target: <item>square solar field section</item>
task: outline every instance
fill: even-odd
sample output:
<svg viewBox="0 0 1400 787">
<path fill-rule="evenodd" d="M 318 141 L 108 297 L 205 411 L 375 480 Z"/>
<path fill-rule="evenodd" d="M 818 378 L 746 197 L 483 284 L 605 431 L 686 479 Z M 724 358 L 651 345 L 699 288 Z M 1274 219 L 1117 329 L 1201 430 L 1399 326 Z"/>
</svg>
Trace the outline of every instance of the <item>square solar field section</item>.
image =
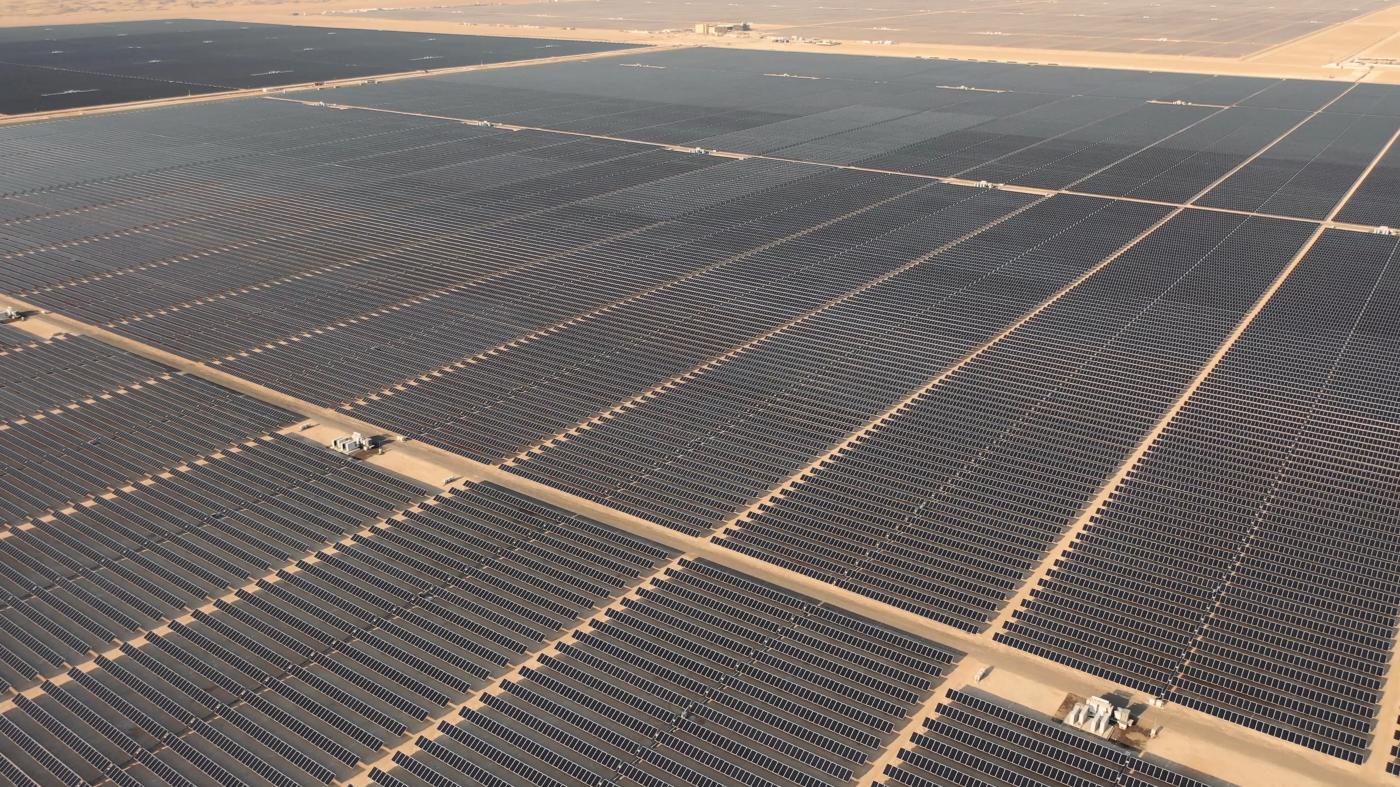
<svg viewBox="0 0 1400 787">
<path fill-rule="evenodd" d="M 257 436 L 294 424 L 300 417 L 193 377 L 161 371 L 159 375 L 80 401 L 64 401 L 74 394 L 72 388 L 57 393 L 48 412 L 14 418 L 0 434 L 0 511 L 12 526 L 29 518 L 56 512 L 93 496 L 99 496 L 203 458 Z M 24 389 L 11 411 L 29 409 L 35 389 Z"/>
<path fill-rule="evenodd" d="M 68 550 L 67 561 L 22 589 L 5 579 L 7 632 L 22 628 L 33 649 L 8 650 L 11 671 L 32 660 L 37 675 L 18 685 L 33 687 L 0 710 L 0 754 L 14 783 L 55 783 L 312 785 L 355 776 L 509 668 L 670 561 L 672 552 L 493 487 L 468 485 L 427 499 L 423 488 L 285 436 L 250 446 L 197 480 L 195 471 L 114 501 L 124 505 L 160 490 L 160 497 L 138 506 L 156 519 L 139 520 L 109 512 L 110 525 L 59 520 L 3 541 L 13 555 Z M 94 581 L 122 564 L 145 579 L 142 585 Z M 43 632 L 18 612 L 22 604 L 36 621 L 50 606 L 59 610 Z M 287 503 L 315 499 L 320 519 Z M 11 574 L 40 570 L 38 557 L 17 563 Z"/>
<path fill-rule="evenodd" d="M 1396 199 L 1400 191 L 1400 144 L 1390 148 L 1359 186 L 1354 194 L 1346 203 L 1337 217 L 1339 221 L 1370 226 L 1400 227 L 1400 200 Z"/>
<path fill-rule="evenodd" d="M 833 306 L 739 350 L 671 387 L 535 450 L 508 467 L 513 472 L 692 534 L 709 533 L 834 448 L 851 434 L 930 383 L 959 360 L 1083 276 L 1163 216 L 1165 208 L 1087 198 L 1057 197 L 1040 201 L 979 232 L 930 245 L 918 263 Z"/>
<path fill-rule="evenodd" d="M 1073 189 L 1083 192 L 1157 200 L 1178 203 L 1188 202 L 1219 179 L 1307 119 L 1308 114 L 1300 111 L 1242 106 L 1212 114 L 1200 122 L 1152 146 L 1142 148 L 1110 166 L 1076 182 Z"/>
<path fill-rule="evenodd" d="M 591 191 L 582 198 L 525 219 L 499 221 L 465 236 L 442 238 L 443 253 L 455 256 L 464 273 L 454 281 L 441 281 L 453 272 L 440 267 L 428 273 L 430 295 L 404 309 L 361 313 L 353 323 L 224 359 L 228 369 L 338 405 L 376 394 L 380 399 L 355 405 L 360 414 L 414 435 L 442 434 L 443 444 L 478 457 L 506 457 L 591 415 L 857 289 L 908 262 L 916 253 L 908 242 L 882 258 L 863 250 L 904 225 L 932 227 L 937 216 L 950 231 L 967 232 L 1026 202 L 1024 197 L 981 196 L 916 180 L 768 162 L 732 162 L 716 166 L 671 152 L 652 152 L 639 157 L 649 182 Z M 576 400 L 539 405 L 531 401 L 561 374 L 574 381 Z M 440 367 L 445 372 L 407 390 L 395 387 L 406 379 Z M 416 268 L 406 259 L 399 286 L 411 283 Z M 572 218 L 578 226 L 565 235 L 557 227 Z M 771 297 L 772 287 L 782 287 L 784 298 Z M 532 411 L 524 418 L 505 408 Z"/>
<path fill-rule="evenodd" d="M 737 785 L 853 785 L 959 659 L 960 654 L 704 562 L 685 560 L 621 600 L 581 630 L 416 743 L 417 752 L 395 754 L 392 764 L 372 773 L 379 787 L 467 784 L 715 787 Z"/>
<path fill-rule="evenodd" d="M 1168 763 L 1160 762 L 1003 702 L 974 693 L 950 689 L 945 702 L 938 703 L 936 715 L 925 720 L 922 731 L 913 734 L 909 746 L 900 750 L 898 763 L 885 766 L 883 787 L 934 787 L 973 785 L 984 787 L 1024 787 L 1028 785 L 1074 785 L 1080 787 L 1207 787 L 1209 782 L 1200 781 Z"/>
<path fill-rule="evenodd" d="M 1328 107 L 1328 111 L 1381 116 L 1395 118 L 1400 118 L 1400 92 L 1390 85 L 1365 83 L 1357 85 Z"/>
<path fill-rule="evenodd" d="M 1345 760 L 1360 763 L 1367 755 L 1395 638 L 1400 596 L 1394 536 L 1400 418 L 1397 408 L 1396 309 L 1400 280 L 1396 239 L 1329 230 L 1315 246 L 1031 595 L 996 639 L 1046 657 Z"/>
<path fill-rule="evenodd" d="M 986 350 L 755 507 L 724 532 L 721 544 L 961 628 L 977 632 L 991 619 L 1117 467 L 1161 417 L 1305 241 L 1309 226 L 1222 214 L 1186 213 L 1174 218 Z"/>
<path fill-rule="evenodd" d="M 824 163 L 853 164 L 876 169 L 1185 203 L 1324 106 L 1367 118 L 1319 120 L 1267 160 L 1241 175 L 1222 206 L 1254 211 L 1250 198 L 1274 212 L 1315 218 L 1329 210 L 1349 184 L 1344 180 L 1378 150 L 1387 116 L 1392 126 L 1399 88 L 1331 82 L 1244 78 L 948 61 L 717 50 L 700 48 L 534 68 L 455 74 L 403 83 L 360 86 L 336 92 L 337 100 L 354 105 L 492 121 Z"/>
<path fill-rule="evenodd" d="M 14 328 L 5 327 L 0 332 L 0 422 L 7 422 L 33 415 L 59 411 L 84 403 L 95 404 L 95 399 L 113 391 L 166 375 L 166 367 L 84 336 L 60 335 L 49 340 L 42 340 Z"/>
<path fill-rule="evenodd" d="M 625 49 L 633 45 L 575 41 L 415 33 L 192 20 L 161 21 L 4 29 L 0 61 L 0 114 L 21 114 L 238 89 L 315 82 L 365 76 Z"/>
<path fill-rule="evenodd" d="M 5 631 L 18 639 L 7 648 L 3 676 L 8 685 L 27 688 L 119 643 L 180 617 L 302 555 L 391 514 L 422 491 L 325 450 L 290 438 L 278 436 L 253 441 L 106 497 L 80 503 L 50 518 L 29 520 L 13 526 L 0 548 L 5 557 L 3 579 Z"/>
<path fill-rule="evenodd" d="M 1325 112 L 1314 117 L 1202 197 L 1197 204 L 1245 211 L 1320 219 L 1328 218 L 1337 204 L 1400 128 L 1400 121 L 1393 117 Z"/>
<path fill-rule="evenodd" d="M 481 347 L 471 364 L 353 407 L 352 412 L 437 445 L 487 461 L 503 461 L 662 387 L 670 388 L 772 335 L 816 319 L 920 262 L 930 253 L 1030 203 L 1033 197 L 982 192 L 872 174 L 824 171 L 706 209 L 690 210 L 675 220 L 712 228 L 710 233 L 666 254 L 700 267 L 606 309 L 588 313 L 539 335 L 521 337 L 495 347 Z M 692 197 L 704 197 L 707 184 L 688 177 L 697 187 Z M 774 165 L 760 163 L 760 175 Z"/>
</svg>

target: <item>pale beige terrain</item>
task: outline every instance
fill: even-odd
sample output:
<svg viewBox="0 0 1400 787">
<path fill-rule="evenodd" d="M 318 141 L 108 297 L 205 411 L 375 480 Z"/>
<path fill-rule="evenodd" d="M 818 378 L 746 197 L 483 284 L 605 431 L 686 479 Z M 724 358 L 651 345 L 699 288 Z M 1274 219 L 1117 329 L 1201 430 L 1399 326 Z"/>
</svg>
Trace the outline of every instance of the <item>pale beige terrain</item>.
<svg viewBox="0 0 1400 787">
<path fill-rule="evenodd" d="M 692 28 L 697 21 L 726 21 L 743 7 L 723 0 L 564 0 L 549 3 L 547 12 L 535 11 L 541 0 L 433 3 L 422 0 L 392 0 L 382 5 L 360 0 L 0 0 L 0 26 L 68 24 L 182 17 L 349 28 L 595 40 L 686 46 L 695 45 L 912 57 L 940 57 L 1187 72 L 1374 81 L 1400 81 L 1400 67 L 1368 67 L 1348 60 L 1400 58 L 1400 0 L 1360 0 L 1344 3 L 1260 0 L 1224 3 L 1207 0 L 1013 0 L 977 3 L 966 0 L 885 0 L 877 7 L 842 7 L 789 1 L 758 6 L 789 17 L 755 23 L 753 32 L 727 36 L 697 35 Z M 610 17 L 599 11 L 599 3 L 637 9 L 636 14 Z"/>
<path fill-rule="evenodd" d="M 881 0 L 862 3 L 810 3 L 797 0 L 772 0 L 759 4 L 738 4 L 723 0 L 578 0 L 495 3 L 448 2 L 424 3 L 416 7 L 376 8 L 362 12 L 375 17 L 541 27 L 567 27 L 662 31 L 692 29 L 697 22 L 748 22 L 760 33 L 851 41 L 892 40 L 932 44 L 973 45 L 1229 57 L 1238 57 L 1315 33 L 1389 6 L 1388 0 L 1352 0 L 1346 4 L 1242 0 L 1224 4 L 1210 0 L 1112 0 Z"/>
</svg>

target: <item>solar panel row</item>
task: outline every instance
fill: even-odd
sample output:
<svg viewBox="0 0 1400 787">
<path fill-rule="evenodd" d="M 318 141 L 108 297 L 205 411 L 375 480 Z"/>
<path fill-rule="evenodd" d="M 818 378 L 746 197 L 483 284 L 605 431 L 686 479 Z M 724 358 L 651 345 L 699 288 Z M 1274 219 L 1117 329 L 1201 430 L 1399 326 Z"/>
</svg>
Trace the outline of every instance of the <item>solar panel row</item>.
<svg viewBox="0 0 1400 787">
<path fill-rule="evenodd" d="M 1031 787 L 1037 785 L 1060 785 L 1067 787 L 1206 787 L 1206 783 L 1190 776 L 1171 765 L 1155 762 L 1134 752 L 979 695 L 964 691 L 948 690 L 947 701 L 937 704 L 937 715 L 924 721 L 924 730 L 912 736 L 910 746 L 900 750 L 901 762 L 885 767 L 886 787 L 935 787 L 941 785 L 977 785 L 981 787 Z"/>
<path fill-rule="evenodd" d="M 0 420 L 7 421 L 58 409 L 105 394 L 113 390 L 165 375 L 168 370 L 159 365 L 83 336 L 61 336 L 42 342 L 13 328 L 7 328 L 0 340 Z"/>
<path fill-rule="evenodd" d="M 34 419 L 15 421 L 0 434 L 0 508 L 12 522 L 63 509 L 72 503 L 119 488 L 300 420 L 297 416 L 186 375 L 166 375 L 106 396 Z"/>
<path fill-rule="evenodd" d="M 307 785 L 348 777 L 362 761 L 403 740 L 411 728 L 481 686 L 589 611 L 640 581 L 673 553 L 488 486 L 459 489 L 421 504 L 422 490 L 323 450 L 282 437 L 239 452 L 244 464 L 210 469 L 208 483 L 192 487 L 186 478 L 162 486 L 167 501 L 191 501 L 183 519 L 167 506 L 162 526 L 147 519 L 144 548 L 120 558 L 140 562 L 148 551 L 171 561 L 163 571 L 142 563 L 138 573 L 171 600 L 159 613 L 204 594 L 192 612 L 161 628 L 133 618 L 142 628 L 91 643 L 90 662 L 77 666 L 67 651 L 42 671 L 51 678 L 0 714 L 0 751 L 16 771 L 39 783 L 206 783 Z M 216 532 L 213 518 L 198 519 L 192 502 L 235 479 L 247 482 L 234 490 L 240 510 L 212 515 L 235 525 L 201 546 L 177 529 Z M 136 539 L 138 525 L 128 516 L 126 531 L 74 528 L 68 535 L 102 563 L 113 563 L 120 538 Z M 272 496 L 316 507 L 269 515 Z M 11 608 L 51 595 L 43 576 L 25 599 L 11 597 Z M 262 564 L 233 578 L 234 562 L 251 563 L 256 550 Z M 101 636 L 64 625 L 69 637 Z M 190 577 L 231 578 L 198 586 Z M 315 473 L 303 481 L 291 480 L 293 469 Z M 104 595 L 113 610 L 128 601 Z M 32 544 L 48 543 L 35 530 Z"/>
<path fill-rule="evenodd" d="M 461 714 L 457 724 L 444 721 L 433 738 L 420 738 L 415 755 L 396 754 L 393 769 L 373 774 L 381 787 L 433 784 L 590 785 L 848 785 L 959 658 L 959 654 L 703 562 L 684 560 L 590 625 Z"/>
<path fill-rule="evenodd" d="M 769 502 L 724 532 L 721 544 L 970 631 L 981 630 L 1117 467 L 1174 401 L 1311 232 L 1305 225 L 1216 214 L 1179 214 L 1024 325 Z"/>
<path fill-rule="evenodd" d="M 1356 763 L 1365 757 L 1395 636 L 1397 603 L 1395 552 L 1384 546 L 1392 535 L 1397 425 L 1395 352 L 1397 279 L 1395 239 L 1332 231 L 1326 233 L 1053 569 L 997 639 L 1104 677 Z"/>
<path fill-rule="evenodd" d="M 7 685 L 23 689 L 143 631 L 149 631 L 221 594 L 394 511 L 414 495 L 378 473 L 288 437 L 276 437 L 254 442 L 135 486 L 14 527 L 0 545 L 4 560 L 0 575 L 5 630 L 20 640 L 7 647 L 0 675 Z"/>
</svg>

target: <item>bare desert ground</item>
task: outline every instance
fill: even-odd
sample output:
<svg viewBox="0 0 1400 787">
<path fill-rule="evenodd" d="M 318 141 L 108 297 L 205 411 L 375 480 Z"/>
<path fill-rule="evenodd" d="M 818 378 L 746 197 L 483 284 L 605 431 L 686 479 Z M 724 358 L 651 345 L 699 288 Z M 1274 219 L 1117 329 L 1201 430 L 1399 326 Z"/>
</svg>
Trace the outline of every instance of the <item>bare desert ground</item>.
<svg viewBox="0 0 1400 787">
<path fill-rule="evenodd" d="M 1400 79 L 1400 47 L 1400 4 L 1392 0 L 1360 0 L 1349 4 L 1284 3 L 1256 0 L 1228 4 L 1205 0 L 1181 0 L 1168 7 L 1148 0 L 1008 0 L 998 3 L 970 3 L 965 0 L 882 0 L 875 6 L 775 3 L 744 7 L 722 0 L 570 0 L 542 3 L 537 0 L 493 0 L 481 3 L 432 5 L 421 1 L 369 7 L 364 0 L 0 0 L 0 26 L 58 24 L 182 17 L 371 29 L 599 40 L 686 46 L 698 45 L 915 57 L 938 57 L 1212 73 L 1393 82 Z M 733 21 L 742 11 L 753 30 L 724 36 L 695 34 L 696 22 Z"/>
<path fill-rule="evenodd" d="M 1167 4 L 1145 0 L 1057 0 L 1003 0 L 984 4 L 965 0 L 881 0 L 872 4 L 812 4 L 792 1 L 746 5 L 719 0 L 668 2 L 661 0 L 572 0 L 561 2 L 426 5 L 418 8 L 381 9 L 363 12 L 376 17 L 549 27 L 567 26 L 623 30 L 686 30 L 701 22 L 747 21 L 761 33 L 847 41 L 890 40 L 914 43 L 1237 57 L 1320 31 L 1389 5 L 1388 0 L 1368 0 L 1346 4 L 1271 3 L 1267 0 L 1221 3 L 1210 0 L 1182 0 Z"/>
</svg>

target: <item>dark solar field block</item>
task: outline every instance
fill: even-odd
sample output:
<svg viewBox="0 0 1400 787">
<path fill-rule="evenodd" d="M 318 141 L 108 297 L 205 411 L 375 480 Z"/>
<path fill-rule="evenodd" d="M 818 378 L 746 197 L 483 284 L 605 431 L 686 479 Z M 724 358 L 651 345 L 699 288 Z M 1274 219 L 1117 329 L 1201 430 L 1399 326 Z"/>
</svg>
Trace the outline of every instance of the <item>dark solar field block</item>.
<svg viewBox="0 0 1400 787">
<path fill-rule="evenodd" d="M 1285 80 L 1269 87 L 1239 102 L 1241 107 L 1252 107 L 1306 111 L 1318 110 L 1343 94 L 1351 86 L 1345 82 L 1314 80 Z"/>
<path fill-rule="evenodd" d="M 654 398 L 538 452 L 509 470 L 689 532 L 708 532 L 873 417 L 1131 239 L 1163 214 L 1158 209 L 1081 199 L 1057 198 L 1041 203 L 810 320 L 775 335 Z M 1008 282 L 1016 282 L 1014 297 L 1006 298 Z"/>
<path fill-rule="evenodd" d="M 1283 140 L 1202 197 L 1201 205 L 1324 220 L 1400 127 L 1397 118 L 1330 113 L 1321 113 L 1300 127 Z"/>
<path fill-rule="evenodd" d="M 949 187 L 881 182 L 881 176 L 834 174 L 800 180 L 778 193 L 762 192 L 749 201 L 755 205 L 784 204 L 787 192 L 807 197 L 787 215 L 773 215 L 747 234 L 746 244 L 762 244 L 731 255 L 700 240 L 688 247 L 690 259 L 715 263 L 702 273 L 530 342 L 503 348 L 465 369 L 355 408 L 362 416 L 483 460 L 500 461 L 675 376 L 688 374 L 709 360 L 816 310 L 828 308 L 875 280 L 1031 201 L 1023 196 L 977 195 Z"/>
<path fill-rule="evenodd" d="M 802 265 L 815 268 L 816 263 L 766 247 L 901 194 L 929 192 L 927 185 L 866 175 L 830 174 L 806 168 L 793 180 L 782 165 L 759 163 L 757 169 L 745 166 L 693 172 L 667 187 L 646 187 L 635 196 L 625 190 L 599 199 L 588 210 L 603 209 L 604 203 L 627 204 L 654 191 L 651 210 L 664 211 L 664 200 L 691 195 L 675 223 L 658 215 L 659 224 L 598 239 L 598 230 L 581 230 L 572 245 L 404 309 L 228 362 L 229 367 L 259 379 L 280 375 L 309 389 L 337 376 L 355 374 L 363 380 L 346 380 L 342 402 L 388 386 L 426 371 L 486 351 L 509 353 L 516 342 L 530 356 L 544 328 L 564 322 L 543 335 L 581 355 L 568 359 L 569 367 L 591 356 L 607 356 L 614 343 L 637 340 L 642 331 L 659 331 L 748 291 L 739 289 L 795 276 Z M 412 393 L 427 407 L 419 423 L 405 423 L 388 413 L 402 409 L 398 400 L 386 401 L 381 409 L 386 424 L 408 432 L 433 425 L 435 393 L 461 384 L 489 386 L 489 359 L 479 358 L 470 376 L 441 378 L 441 385 L 427 385 Z M 832 282 L 814 284 L 810 302 L 874 274 L 869 267 L 851 265 L 852 273 L 832 272 Z M 865 222 L 872 232 L 919 218 L 916 211 L 892 208 L 879 215 L 896 218 Z M 844 248 L 826 240 L 835 230 L 795 245 L 817 252 L 826 244 L 832 257 Z M 748 228 L 727 226 L 729 212 L 751 206 Z M 388 358 L 401 359 L 406 372 L 393 369 L 353 371 L 371 364 L 386 365 Z M 439 400 L 438 404 L 465 408 L 473 405 L 462 394 Z M 731 346 L 723 335 L 707 340 L 709 354 Z M 582 418 L 616 398 L 608 396 L 560 425 Z M 804 308 L 797 295 L 792 306 L 783 304 L 774 321 Z M 553 284 L 566 278 L 578 282 L 570 294 L 556 292 Z M 506 226 L 499 239 L 503 243 L 520 243 Z M 735 178 L 750 182 L 751 195 L 735 189 Z M 597 337 L 601 323 L 608 323 L 612 338 Z M 763 187 L 764 175 L 776 176 L 777 183 Z M 742 325 L 734 326 L 732 336 L 744 336 Z M 594 337 L 586 345 L 574 333 Z M 711 222 L 725 222 L 720 228 L 704 229 Z M 546 221 L 538 229 L 553 234 Z M 668 359 L 669 368 L 685 369 Z M 967 194 L 946 197 L 949 203 Z M 364 412 L 377 412 L 372 402 Z"/>
<path fill-rule="evenodd" d="M 329 166 L 416 144 L 506 136 L 502 132 L 429 118 L 379 113 L 345 113 L 291 103 L 257 99 L 171 107 L 151 112 L 126 113 L 40 126 L 24 124 L 5 128 L 3 147 L 15 161 L 0 177 L 0 190 L 41 209 L 26 215 L 27 219 L 75 208 L 100 208 L 92 213 L 104 219 L 110 214 L 145 228 L 169 216 L 188 218 L 191 207 L 198 216 L 212 205 L 241 205 L 250 208 L 283 206 L 289 197 L 308 199 L 365 181 L 369 174 Z M 207 247 L 211 239 L 236 238 L 250 229 L 237 223 L 211 224 L 206 221 L 198 238 Z M 274 226 L 305 227 L 284 212 L 269 211 L 264 218 Z M 409 183 L 429 190 L 433 181 L 420 182 L 406 171 L 397 182 L 396 195 Z M 150 242 L 151 231 L 122 235 L 128 242 Z M 84 249 L 82 257 L 107 256 L 95 249 Z M 502 140 L 496 139 L 491 153 L 502 153 Z M 531 141 L 522 138 L 515 143 L 526 149 Z"/>
<path fill-rule="evenodd" d="M 240 524 L 268 523 L 241 533 L 243 549 L 291 547 L 306 559 L 259 567 L 266 578 L 159 634 L 125 633 L 118 657 L 97 657 L 88 671 L 71 670 L 63 687 L 43 682 L 41 692 L 0 719 L 0 752 L 20 773 L 47 784 L 59 762 L 89 778 L 89 767 L 125 783 L 154 771 L 173 784 L 236 780 L 249 784 L 312 784 L 350 776 L 357 764 L 406 739 L 410 726 L 504 670 L 588 611 L 643 580 L 675 554 L 668 550 L 487 485 L 455 490 L 419 507 L 421 488 L 293 438 L 277 437 L 190 471 L 210 477 L 202 487 L 181 476 L 149 489 L 166 491 L 158 504 L 215 510 L 216 481 L 241 462 L 240 486 L 265 478 L 266 494 L 297 500 L 297 488 L 318 487 L 321 504 L 353 495 L 356 506 L 382 505 L 377 517 L 411 506 L 403 517 L 375 526 L 333 552 L 303 535 L 326 525 L 273 514 L 264 501 L 242 489 L 244 509 L 207 518 L 237 518 Z M 134 523 L 124 531 L 74 530 L 63 544 L 84 544 L 82 560 L 134 534 Z M 167 574 L 172 580 L 211 570 L 188 560 L 146 577 L 153 590 Z M 193 543 L 169 529 L 141 545 L 146 552 Z M 56 530 L 47 527 L 4 542 L 58 543 Z M 28 755 L 25 735 L 59 756 L 51 762 Z M 327 542 L 358 525 L 327 530 Z M 86 583 L 98 570 L 74 565 Z M 68 669 L 55 663 L 49 675 Z"/>
<path fill-rule="evenodd" d="M 1223 106 L 1233 105 L 1278 84 L 1278 80 L 1236 76 L 1216 76 L 1197 82 L 1175 93 L 1158 97 L 1166 101 L 1183 101 L 1193 103 Z"/>
<path fill-rule="evenodd" d="M 0 546 L 6 557 L 0 588 L 7 623 L 24 631 L 23 643 L 12 646 L 0 675 L 11 686 L 32 685 L 34 676 L 52 677 L 59 672 L 45 654 L 58 654 L 69 663 L 81 662 L 85 653 L 102 651 L 113 641 L 132 637 L 251 580 L 393 512 L 422 493 L 410 485 L 320 448 L 281 436 L 248 445 L 155 481 L 55 516 L 52 521 L 30 521 L 32 528 L 15 530 Z M 297 503 L 303 511 L 285 526 L 247 527 L 253 512 L 276 499 Z"/>
<path fill-rule="evenodd" d="M 1180 393 L 1307 237 L 1308 225 L 1192 213 L 1171 220 L 1004 339 L 724 534 L 723 545 L 969 630 L 983 628 L 1106 479 Z"/>
<path fill-rule="evenodd" d="M 511 785 L 632 783 L 676 785 L 751 783 L 818 786 L 848 784 L 960 657 L 955 653 L 703 562 L 684 561 L 557 648 L 457 719 L 441 723 L 439 737 L 381 777 L 380 784 L 431 782 L 460 783 L 482 768 Z"/>
<path fill-rule="evenodd" d="M 0 418 L 8 420 L 58 408 L 132 384 L 163 375 L 168 371 L 165 367 L 83 336 L 61 337 L 55 340 L 39 342 L 32 335 L 20 334 L 29 340 L 22 349 L 10 349 L 0 356 Z"/>
<path fill-rule="evenodd" d="M 78 73 L 65 69 L 13 63 L 0 63 L 0 82 L 6 86 L 0 101 L 0 114 L 13 115 L 34 112 L 50 112 L 103 104 L 113 104 L 177 96 L 198 95 L 228 89 L 217 86 L 183 81 L 178 79 L 154 80 L 145 77 L 108 74 L 94 72 Z"/>
<path fill-rule="evenodd" d="M 13 29 L 7 35 L 1 74 L 0 114 L 20 114 L 233 89 L 303 83 L 398 72 L 624 49 L 632 45 L 574 41 L 445 35 L 187 20 Z"/>
<path fill-rule="evenodd" d="M 977 122 L 955 124 L 950 128 L 941 128 L 942 123 L 930 123 L 922 138 L 883 154 L 861 159 L 861 166 L 928 175 L 950 176 L 968 172 L 1005 158 L 1034 158 L 1037 145 L 1050 145 L 1055 140 L 1097 123 L 1112 123 L 1116 117 L 1138 106 L 1138 102 L 1099 97 L 1052 97 L 1036 94 L 1005 93 L 979 99 L 970 106 L 958 105 L 932 119 L 942 121 L 945 114 L 955 119 L 966 117 Z"/>
<path fill-rule="evenodd" d="M 1396 118 L 1400 118 L 1400 92 L 1386 85 L 1374 84 L 1358 84 L 1338 100 L 1328 107 L 1327 112 L 1361 114 Z"/>
<path fill-rule="evenodd" d="M 1063 188 L 1132 155 L 1141 149 L 1208 117 L 1215 110 L 1199 107 L 1184 107 L 1161 104 L 1134 104 L 1130 110 L 1100 121 L 1086 124 L 985 164 L 955 173 L 960 177 L 995 182 L 1008 182 L 1044 188 Z"/>
<path fill-rule="evenodd" d="M 1137 787 L 1203 787 L 1207 784 L 1171 766 L 1146 761 L 1130 750 L 1069 728 L 1060 723 L 974 693 L 949 690 L 947 701 L 937 704 L 937 715 L 925 720 L 923 731 L 913 734 L 910 747 L 900 749 L 900 762 L 886 766 L 884 787 L 925 787 L 929 785 L 974 784 L 998 787 L 1013 785 L 1052 784 L 1079 787 L 1108 787 L 1125 784 Z"/>
<path fill-rule="evenodd" d="M 1399 588 L 1396 584 L 1385 500 L 1396 494 L 1392 433 L 1400 418 L 1395 406 L 1394 301 L 1398 294 L 1395 239 L 1329 230 L 1319 241 L 1056 566 L 997 638 L 1032 652 L 1348 761 L 1359 762 L 1366 756 L 1394 637 Z M 1357 422 L 1378 426 L 1358 436 Z M 1336 308 L 1316 309 L 1321 300 Z"/>
<path fill-rule="evenodd" d="M 120 393 L 31 420 L 17 421 L 0 435 L 6 458 L 0 461 L 0 507 L 13 522 L 60 509 L 75 502 L 117 488 L 252 437 L 283 427 L 298 419 L 292 414 L 231 392 L 196 378 L 180 375 L 155 380 Z"/>
<path fill-rule="evenodd" d="M 1393 146 L 1382 158 L 1361 183 L 1358 189 L 1345 204 L 1337 217 L 1339 221 L 1372 226 L 1400 227 L 1400 206 L 1395 195 L 1400 192 L 1400 146 Z"/>
<path fill-rule="evenodd" d="M 1073 184 L 1075 191 L 1184 203 L 1307 117 L 1298 111 L 1241 107 L 1220 112 L 1178 134 L 1152 145 L 1104 170 Z"/>
<path fill-rule="evenodd" d="M 555 204 L 516 205 L 516 216 L 501 216 L 484 227 L 473 204 L 445 203 L 445 194 L 375 198 L 388 213 L 372 220 L 335 208 L 324 223 L 302 222 L 275 234 L 249 227 L 228 240 L 245 240 L 194 258 L 137 258 L 120 275 L 77 282 L 31 294 L 33 300 L 101 322 L 141 318 L 130 327 L 156 341 L 196 321 L 233 335 L 216 346 L 210 336 L 195 349 L 220 355 L 258 341 L 287 336 L 453 285 L 461 286 L 522 262 L 499 255 L 448 265 L 452 249 L 494 248 L 514 237 L 521 254 L 539 246 L 539 253 L 570 246 L 564 237 L 546 232 L 578 224 L 579 246 L 606 236 L 634 232 L 654 222 L 644 218 L 576 210 L 571 214 L 533 215 L 586 197 L 722 163 L 718 160 L 649 153 L 632 146 L 614 145 L 615 161 L 574 164 L 523 161 L 507 175 L 501 169 L 516 162 L 496 160 L 532 150 L 522 143 L 504 152 L 489 137 L 476 146 L 453 146 L 452 157 L 463 168 L 485 170 L 460 190 L 480 193 L 481 199 L 503 198 L 503 202 L 547 199 Z M 340 191 L 315 197 L 329 207 L 334 201 L 367 199 L 368 183 L 353 186 L 361 195 Z M 570 146 L 559 138 L 530 134 L 535 149 Z M 414 207 L 427 212 L 410 225 L 401 222 Z M 577 194 L 573 177 L 584 177 L 589 193 Z M 444 223 L 442 234 L 423 234 L 426 227 Z M 171 226 L 170 233 L 188 234 L 188 225 Z M 447 231 L 453 217 L 466 222 Z M 219 223 L 249 216 L 220 216 Z"/>
</svg>

